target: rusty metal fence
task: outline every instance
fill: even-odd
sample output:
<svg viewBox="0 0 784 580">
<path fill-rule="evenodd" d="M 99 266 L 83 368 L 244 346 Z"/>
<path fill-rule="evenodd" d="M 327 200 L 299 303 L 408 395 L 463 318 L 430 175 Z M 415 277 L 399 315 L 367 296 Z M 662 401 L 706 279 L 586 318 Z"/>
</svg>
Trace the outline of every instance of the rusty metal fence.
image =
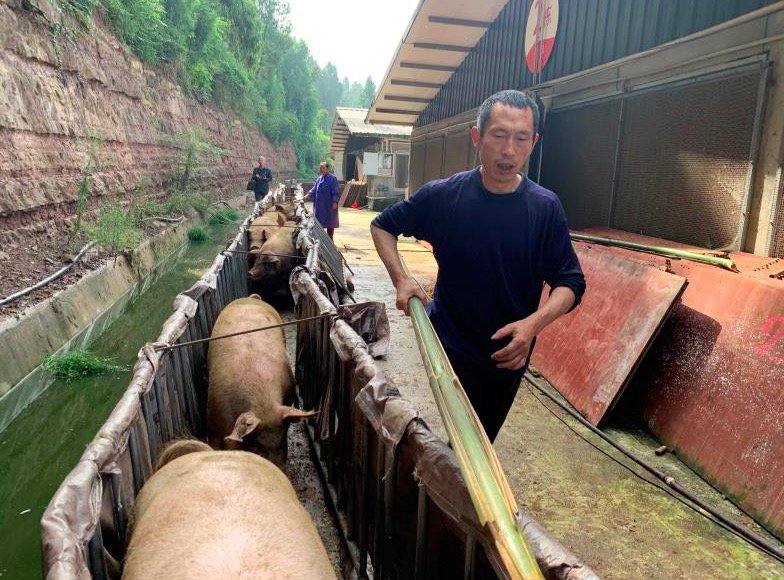
<svg viewBox="0 0 784 580">
<path fill-rule="evenodd" d="M 384 306 L 376 303 L 340 305 L 340 290 L 329 271 L 320 269 L 318 254 L 324 242 L 310 235 L 308 218 L 304 219 L 298 245 L 307 255 L 306 265 L 293 271 L 290 281 L 298 319 L 319 315 L 334 315 L 298 324 L 295 361 L 299 400 L 305 408 L 320 408 L 318 422 L 308 426 L 321 471 L 351 558 L 351 576 L 381 578 L 477 578 L 508 577 L 487 532 L 480 526 L 452 450 L 429 430 L 414 407 L 389 384 L 372 359 L 383 346 Z M 143 346 L 127 391 L 49 503 L 41 522 L 44 575 L 46 579 L 119 578 L 126 539 L 126 528 L 137 494 L 151 473 L 161 447 L 174 438 L 189 436 L 204 439 L 206 399 L 206 342 L 170 349 L 174 345 L 208 337 L 220 310 L 232 300 L 247 295 L 246 229 L 251 215 L 225 253 L 220 254 L 202 279 L 176 299 L 174 311 L 164 325 L 157 342 Z M 517 520 L 546 578 L 596 578 L 592 572 L 551 538 L 534 521 L 520 513 Z"/>
</svg>

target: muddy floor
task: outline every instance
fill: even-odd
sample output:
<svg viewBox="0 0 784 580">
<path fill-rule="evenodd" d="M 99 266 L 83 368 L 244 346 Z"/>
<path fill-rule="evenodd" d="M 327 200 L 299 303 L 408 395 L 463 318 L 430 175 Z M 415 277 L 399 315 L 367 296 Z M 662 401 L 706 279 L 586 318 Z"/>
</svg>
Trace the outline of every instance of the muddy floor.
<svg viewBox="0 0 784 580">
<path fill-rule="evenodd" d="M 664 491 L 666 486 L 622 456 L 545 397 L 528 381 L 524 381 L 508 418 L 494 445 L 519 505 L 528 512 L 604 579 L 646 578 L 653 579 L 689 578 L 734 579 L 784 578 L 784 565 L 754 548 L 695 509 Z M 336 230 L 335 241 L 354 273 L 355 295 L 358 301 L 374 300 L 386 303 L 393 338 L 388 355 L 376 361 L 388 377 L 419 410 L 432 430 L 442 438 L 446 436 L 423 369 L 410 320 L 394 308 L 395 293 L 372 245 L 368 227 L 374 211 L 345 209 L 340 212 L 341 227 Z M 632 420 L 611 420 L 605 431 L 623 444 L 733 519 L 761 534 L 765 533 L 670 453 L 658 458 L 653 451 L 660 445 Z M 432 289 L 437 267 L 428 249 L 410 239 L 401 239 L 399 249 L 408 267 L 426 290 Z"/>
</svg>

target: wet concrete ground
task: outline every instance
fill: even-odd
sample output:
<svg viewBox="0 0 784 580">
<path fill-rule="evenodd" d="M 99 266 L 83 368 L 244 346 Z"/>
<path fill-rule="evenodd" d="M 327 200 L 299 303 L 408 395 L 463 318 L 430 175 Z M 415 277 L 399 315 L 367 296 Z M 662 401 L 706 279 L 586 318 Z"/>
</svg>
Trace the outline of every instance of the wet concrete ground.
<svg viewBox="0 0 784 580">
<path fill-rule="evenodd" d="M 519 505 L 527 511 L 603 578 L 692 579 L 784 578 L 784 564 L 763 553 L 661 489 L 666 486 L 635 465 L 540 394 L 529 381 L 524 381 L 514 404 L 494 446 Z M 413 402 L 435 434 L 446 437 L 421 360 L 410 320 L 395 308 L 395 292 L 372 245 L 368 226 L 376 212 L 343 208 L 340 213 L 341 227 L 336 230 L 335 241 L 354 273 L 355 295 L 358 301 L 374 300 L 386 303 L 392 335 L 389 353 L 376 362 L 407 399 Z M 669 452 L 660 458 L 652 452 L 659 444 L 632 418 L 612 417 L 605 432 L 731 518 L 761 534 L 765 533 Z M 436 265 L 428 249 L 411 239 L 400 239 L 399 250 L 411 272 L 427 290 L 435 281 Z"/>
</svg>

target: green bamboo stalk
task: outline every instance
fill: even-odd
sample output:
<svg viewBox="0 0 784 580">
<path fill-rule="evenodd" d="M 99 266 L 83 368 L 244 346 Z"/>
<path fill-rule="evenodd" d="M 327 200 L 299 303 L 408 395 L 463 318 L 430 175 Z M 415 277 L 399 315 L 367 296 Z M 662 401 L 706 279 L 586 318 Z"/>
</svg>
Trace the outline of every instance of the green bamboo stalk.
<svg viewBox="0 0 784 580">
<path fill-rule="evenodd" d="M 739 272 L 732 259 L 716 257 L 674 248 L 647 245 L 623 240 L 602 237 L 584 234 L 570 233 L 571 238 L 577 240 L 588 241 L 606 245 L 632 249 L 700 262 L 725 268 L 735 272 Z"/>
<path fill-rule="evenodd" d="M 435 333 L 420 299 L 413 297 L 409 301 L 409 308 L 418 343 L 435 399 L 451 443 L 459 462 L 469 493 L 477 512 L 481 524 L 486 525 L 494 539 L 501 558 L 512 578 L 531 579 L 541 579 L 542 575 L 531 550 L 516 523 L 514 515 L 519 509 L 496 455 L 457 378 Z"/>
</svg>

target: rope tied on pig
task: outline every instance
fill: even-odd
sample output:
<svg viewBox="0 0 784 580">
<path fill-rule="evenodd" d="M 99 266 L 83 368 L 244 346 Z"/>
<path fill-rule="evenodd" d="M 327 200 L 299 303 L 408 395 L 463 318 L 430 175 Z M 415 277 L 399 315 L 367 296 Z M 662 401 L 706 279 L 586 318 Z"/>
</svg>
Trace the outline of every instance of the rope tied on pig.
<svg viewBox="0 0 784 580">
<path fill-rule="evenodd" d="M 157 352 L 164 352 L 183 347 L 246 334 L 272 329 L 325 318 L 337 318 L 339 314 L 331 313 L 327 313 L 319 315 L 285 322 L 277 324 L 240 331 L 224 335 L 205 338 L 175 344 L 161 343 L 154 343 L 154 350 Z"/>
</svg>

